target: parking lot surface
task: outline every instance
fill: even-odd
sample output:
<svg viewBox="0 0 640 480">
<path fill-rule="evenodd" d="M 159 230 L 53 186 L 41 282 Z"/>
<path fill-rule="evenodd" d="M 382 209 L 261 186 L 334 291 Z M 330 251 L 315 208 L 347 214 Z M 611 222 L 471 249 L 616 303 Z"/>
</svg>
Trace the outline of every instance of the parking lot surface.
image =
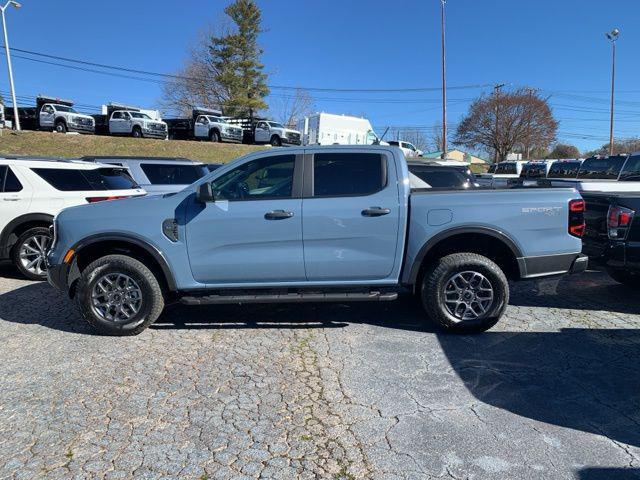
<svg viewBox="0 0 640 480">
<path fill-rule="evenodd" d="M 640 295 L 595 271 L 538 286 L 531 282 L 515 284 L 506 317 L 489 332 L 474 337 L 441 334 L 424 320 L 418 304 L 410 298 L 386 304 L 170 307 L 155 326 L 133 339 L 93 336 L 69 301 L 45 284 L 20 280 L 6 267 L 0 273 L 0 478 L 147 478 L 234 479 L 250 478 L 407 479 L 505 479 L 574 478 L 588 480 L 640 478 Z"/>
</svg>

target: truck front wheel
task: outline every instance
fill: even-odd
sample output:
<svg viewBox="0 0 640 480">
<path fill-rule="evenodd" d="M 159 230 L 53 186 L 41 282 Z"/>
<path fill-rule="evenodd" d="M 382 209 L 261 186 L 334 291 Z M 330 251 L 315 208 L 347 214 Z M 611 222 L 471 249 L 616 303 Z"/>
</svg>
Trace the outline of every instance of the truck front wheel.
<svg viewBox="0 0 640 480">
<path fill-rule="evenodd" d="M 421 287 L 421 299 L 425 310 L 429 317 L 447 331 L 458 333 L 479 333 L 487 330 L 496 324 L 506 309 L 509 297 L 509 287 L 507 279 L 499 266 L 485 256 L 472 253 L 456 253 L 439 258 L 425 273 Z"/>
<path fill-rule="evenodd" d="M 67 126 L 65 122 L 61 120 L 60 120 L 55 123 L 55 131 L 58 133 L 66 133 L 68 130 Z"/>
<path fill-rule="evenodd" d="M 209 135 L 209 139 L 211 142 L 216 143 L 220 142 L 220 137 L 217 131 L 213 130 L 211 130 Z"/>
<path fill-rule="evenodd" d="M 84 269 L 77 286 L 76 300 L 83 318 L 100 334 L 118 336 L 138 335 L 158 318 L 164 307 L 163 294 L 157 279 L 151 271 L 142 263 L 135 259 L 125 255 L 108 255 L 93 262 Z"/>
<path fill-rule="evenodd" d="M 271 138 L 270 143 L 272 146 L 277 147 L 281 146 L 282 144 L 281 140 L 277 135 L 273 135 Z"/>
<path fill-rule="evenodd" d="M 142 132 L 140 128 L 138 127 L 134 127 L 132 131 L 132 136 L 135 138 L 142 138 Z"/>
</svg>

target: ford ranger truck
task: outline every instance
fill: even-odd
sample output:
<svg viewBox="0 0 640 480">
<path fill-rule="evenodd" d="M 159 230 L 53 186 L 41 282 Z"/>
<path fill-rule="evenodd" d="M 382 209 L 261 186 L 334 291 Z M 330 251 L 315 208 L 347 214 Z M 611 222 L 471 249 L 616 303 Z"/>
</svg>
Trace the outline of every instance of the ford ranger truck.
<svg viewBox="0 0 640 480">
<path fill-rule="evenodd" d="M 71 100 L 65 100 L 57 98 L 42 96 L 36 97 L 36 107 L 19 107 L 18 112 L 21 128 L 25 130 L 37 130 L 54 131 L 59 133 L 74 132 L 89 134 L 93 134 L 95 130 L 95 121 L 90 115 L 82 114 L 76 111 Z M 12 109 L 5 109 L 6 120 L 11 120 L 13 125 L 15 125 L 14 113 Z"/>
<path fill-rule="evenodd" d="M 76 300 L 83 318 L 102 334 L 137 335 L 156 320 L 167 303 L 178 302 L 189 305 L 300 302 L 393 301 L 405 290 L 420 296 L 427 317 L 452 332 L 481 332 L 493 326 L 501 318 L 509 299 L 509 280 L 531 279 L 584 271 L 588 259 L 581 254 L 584 226 L 583 201 L 574 189 L 524 189 L 445 191 L 428 188 L 412 188 L 407 164 L 401 150 L 387 146 L 319 146 L 265 150 L 249 154 L 221 167 L 176 194 L 110 202 L 66 209 L 55 218 L 53 243 L 48 255 L 48 276 L 50 283 Z"/>
</svg>

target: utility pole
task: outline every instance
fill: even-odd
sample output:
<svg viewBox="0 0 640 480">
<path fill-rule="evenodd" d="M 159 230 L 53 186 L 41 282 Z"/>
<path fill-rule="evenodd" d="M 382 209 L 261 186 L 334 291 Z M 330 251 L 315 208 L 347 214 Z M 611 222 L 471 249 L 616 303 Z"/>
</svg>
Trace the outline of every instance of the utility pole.
<svg viewBox="0 0 640 480">
<path fill-rule="evenodd" d="M 619 29 L 615 28 L 610 32 L 606 33 L 606 38 L 611 42 L 612 46 L 612 63 L 611 86 L 610 120 L 610 137 L 609 141 L 610 145 L 609 150 L 609 155 L 614 155 L 614 98 L 615 76 L 616 42 L 618 38 L 620 33 Z"/>
<path fill-rule="evenodd" d="M 499 95 L 501 88 L 505 86 L 503 82 L 502 84 L 496 84 L 494 87 L 495 114 L 495 133 L 496 141 L 498 140 L 499 134 L 498 129 L 499 131 Z M 497 163 L 499 162 L 499 157 L 498 150 L 496 147 L 494 162 Z"/>
<path fill-rule="evenodd" d="M 447 104 L 446 97 L 446 50 L 445 19 L 445 8 L 446 0 L 441 0 L 441 33 L 442 39 L 441 43 L 442 51 L 442 152 L 442 159 L 446 159 L 447 155 L 447 127 L 446 120 L 447 122 L 446 108 Z"/>
<path fill-rule="evenodd" d="M 14 0 L 10 0 L 0 7 L 4 36 L 4 40 L 7 63 L 10 87 L 13 105 L 14 115 L 14 127 L 17 131 L 21 130 L 20 125 L 14 84 L 8 37 L 5 14 L 5 10 L 11 5 L 15 8 L 20 8 L 21 4 Z"/>
</svg>

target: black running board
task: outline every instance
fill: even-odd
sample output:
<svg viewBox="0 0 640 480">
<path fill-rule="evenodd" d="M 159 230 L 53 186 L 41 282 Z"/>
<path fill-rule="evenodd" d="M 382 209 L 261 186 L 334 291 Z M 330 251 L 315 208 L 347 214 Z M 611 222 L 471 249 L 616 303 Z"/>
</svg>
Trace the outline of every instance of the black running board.
<svg viewBox="0 0 640 480">
<path fill-rule="evenodd" d="M 274 294 L 240 295 L 216 295 L 194 296 L 186 296 L 181 298 L 180 302 L 187 305 L 230 304 L 259 303 L 292 303 L 315 302 L 372 301 L 392 301 L 398 298 L 398 292 L 376 292 L 354 293 L 355 292 L 338 293 L 296 293 Z"/>
</svg>

